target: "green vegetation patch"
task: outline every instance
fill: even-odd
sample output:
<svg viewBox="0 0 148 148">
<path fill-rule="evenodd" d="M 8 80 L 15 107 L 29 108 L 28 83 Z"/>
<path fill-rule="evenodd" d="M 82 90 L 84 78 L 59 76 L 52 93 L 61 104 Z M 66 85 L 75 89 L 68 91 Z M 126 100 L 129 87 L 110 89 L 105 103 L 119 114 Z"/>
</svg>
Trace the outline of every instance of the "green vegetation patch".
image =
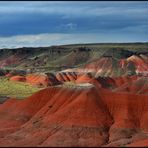
<svg viewBox="0 0 148 148">
<path fill-rule="evenodd" d="M 18 82 L 10 81 L 6 78 L 5 77 L 1 77 L 0 80 L 0 96 L 4 97 L 3 96 L 9 97 L 22 99 L 29 96 L 38 91 L 42 89 L 40 88 L 38 88 L 30 85 L 23 82 Z"/>
</svg>

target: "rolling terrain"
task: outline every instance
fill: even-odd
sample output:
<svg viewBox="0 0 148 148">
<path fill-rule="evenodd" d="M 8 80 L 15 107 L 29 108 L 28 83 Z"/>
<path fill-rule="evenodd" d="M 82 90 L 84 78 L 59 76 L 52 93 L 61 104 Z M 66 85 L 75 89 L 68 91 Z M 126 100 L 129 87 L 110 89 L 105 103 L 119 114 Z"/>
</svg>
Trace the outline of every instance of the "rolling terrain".
<svg viewBox="0 0 148 148">
<path fill-rule="evenodd" d="M 111 44 L 106 44 L 67 45 L 36 48 L 0 49 L 0 81 L 5 83 L 0 84 L 0 95 L 6 92 L 9 99 L 4 100 L 0 105 L 0 146 L 8 147 L 29 146 L 73 147 L 110 147 L 114 146 L 118 147 L 127 146 L 131 147 L 140 146 L 148 146 L 148 43 L 139 43 Z M 25 93 L 19 97 L 18 92 L 22 90 Z M 30 89 L 30 95 L 25 95 Z M 7 90 L 1 86 L 7 86 Z M 18 99 L 22 97 L 24 99 Z"/>
</svg>

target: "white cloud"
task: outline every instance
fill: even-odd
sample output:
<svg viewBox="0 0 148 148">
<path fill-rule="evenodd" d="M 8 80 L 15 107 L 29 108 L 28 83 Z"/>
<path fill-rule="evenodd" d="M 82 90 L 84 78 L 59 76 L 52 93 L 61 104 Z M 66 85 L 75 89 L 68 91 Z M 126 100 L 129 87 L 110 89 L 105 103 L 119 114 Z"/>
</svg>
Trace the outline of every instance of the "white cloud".
<svg viewBox="0 0 148 148">
<path fill-rule="evenodd" d="M 61 30 L 63 29 L 66 30 L 64 29 L 69 30 L 73 30 L 77 28 L 77 24 L 75 23 L 68 23 L 66 24 L 61 24 L 56 27 L 56 28 Z"/>
<path fill-rule="evenodd" d="M 146 40 L 148 37 L 147 35 L 143 36 L 136 36 L 136 38 L 135 39 L 135 34 L 131 34 L 130 38 L 128 34 L 114 34 L 114 35 L 111 33 L 105 34 L 105 35 L 100 33 L 100 34 L 97 33 L 93 34 L 89 33 L 79 34 L 73 34 L 55 33 L 48 33 L 46 34 L 28 35 L 23 35 L 8 37 L 0 37 L 0 48 L 4 48 L 4 47 L 8 48 L 21 47 L 42 47 L 54 45 L 71 44 L 87 43 L 112 42 L 129 42 L 142 41 L 146 41 Z"/>
<path fill-rule="evenodd" d="M 55 34 L 46 34 L 30 35 L 23 35 L 8 37 L 0 37 L 0 46 L 3 47 L 19 47 L 28 46 L 32 47 L 36 46 L 34 47 L 41 46 L 47 46 L 57 44 L 58 41 L 60 43 L 61 40 L 63 40 L 69 36 L 66 34 L 59 34 L 53 33 Z"/>
<path fill-rule="evenodd" d="M 67 26 L 65 27 L 71 28 L 69 29 L 73 29 L 77 27 L 77 24 L 73 23 L 69 23 L 65 25 Z"/>
</svg>

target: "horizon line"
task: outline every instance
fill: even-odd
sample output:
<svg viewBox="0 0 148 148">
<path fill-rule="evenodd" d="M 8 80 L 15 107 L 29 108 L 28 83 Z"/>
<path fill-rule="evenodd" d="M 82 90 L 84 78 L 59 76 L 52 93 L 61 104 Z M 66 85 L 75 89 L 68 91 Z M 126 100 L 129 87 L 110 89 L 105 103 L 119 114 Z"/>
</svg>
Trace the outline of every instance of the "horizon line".
<svg viewBox="0 0 148 148">
<path fill-rule="evenodd" d="M 7 49 L 13 49 L 28 48 L 46 48 L 56 46 L 70 46 L 74 45 L 72 46 L 77 45 L 95 45 L 99 44 L 97 45 L 102 44 L 148 44 L 148 41 L 140 41 L 132 42 L 128 41 L 130 42 L 101 42 L 87 43 L 79 43 L 65 44 L 54 45 L 53 43 L 53 45 L 45 46 L 24 46 L 20 47 L 22 46 L 18 47 L 5 47 L 1 48 L 0 46 L 0 50 Z"/>
</svg>

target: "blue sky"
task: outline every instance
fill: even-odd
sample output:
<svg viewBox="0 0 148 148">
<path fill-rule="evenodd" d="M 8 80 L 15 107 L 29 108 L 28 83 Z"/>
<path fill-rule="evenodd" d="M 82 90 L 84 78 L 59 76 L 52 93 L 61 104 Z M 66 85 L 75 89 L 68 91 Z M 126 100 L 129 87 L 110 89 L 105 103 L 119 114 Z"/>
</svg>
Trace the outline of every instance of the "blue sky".
<svg viewBox="0 0 148 148">
<path fill-rule="evenodd" d="M 126 1 L 121 2 L 113 1 L 100 2 L 94 1 L 95 2 L 87 1 L 72 1 L 68 2 L 60 1 L 43 1 L 45 2 L 37 1 L 23 1 L 12 1 L 7 2 L 3 1 L 0 1 L 0 47 L 6 47 L 39 46 L 44 46 L 64 44 L 78 43 L 115 42 L 143 42 L 148 41 L 148 2 L 144 1 L 143 2 L 137 1 L 138 2 Z"/>
</svg>

